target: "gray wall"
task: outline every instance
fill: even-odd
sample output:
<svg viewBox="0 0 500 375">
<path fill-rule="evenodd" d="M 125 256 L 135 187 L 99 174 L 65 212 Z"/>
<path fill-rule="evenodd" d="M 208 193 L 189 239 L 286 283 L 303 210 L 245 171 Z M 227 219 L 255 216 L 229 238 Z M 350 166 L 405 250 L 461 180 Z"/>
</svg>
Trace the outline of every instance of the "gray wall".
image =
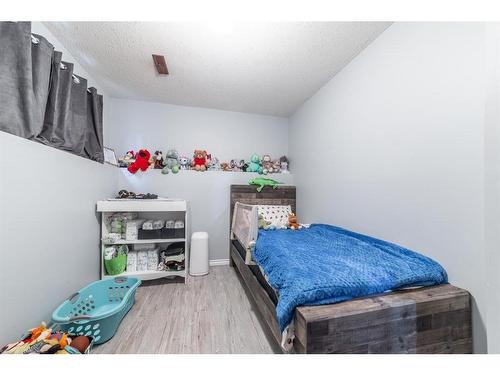
<svg viewBox="0 0 500 375">
<path fill-rule="evenodd" d="M 485 110 L 485 25 L 477 23 L 396 23 L 390 27 L 304 105 L 290 120 L 290 151 L 298 197 L 298 210 L 306 222 L 324 222 L 334 224 L 400 244 L 430 256 L 440 262 L 448 270 L 450 282 L 469 290 L 474 297 L 474 344 L 476 352 L 484 352 L 487 346 L 486 321 L 490 301 L 496 293 L 487 295 L 486 256 L 484 236 Z"/>
</svg>

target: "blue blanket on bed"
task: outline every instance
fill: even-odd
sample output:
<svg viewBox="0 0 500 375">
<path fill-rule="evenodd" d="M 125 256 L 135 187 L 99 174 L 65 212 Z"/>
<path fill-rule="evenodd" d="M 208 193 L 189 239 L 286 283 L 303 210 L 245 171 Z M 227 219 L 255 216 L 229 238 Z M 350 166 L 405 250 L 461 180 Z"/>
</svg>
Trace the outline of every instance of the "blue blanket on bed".
<svg viewBox="0 0 500 375">
<path fill-rule="evenodd" d="M 297 231 L 287 230 L 278 230 L 270 231 L 260 230 L 254 253 L 254 259 L 263 269 L 268 277 L 269 284 L 278 291 L 277 318 L 282 331 L 292 320 L 295 308 L 302 305 L 314 305 L 334 303 L 368 295 L 377 294 L 405 287 L 438 285 L 447 282 L 447 272 L 436 262 L 418 253 L 387 242 L 332 226 L 321 224 L 314 224 L 309 227 Z"/>
</svg>

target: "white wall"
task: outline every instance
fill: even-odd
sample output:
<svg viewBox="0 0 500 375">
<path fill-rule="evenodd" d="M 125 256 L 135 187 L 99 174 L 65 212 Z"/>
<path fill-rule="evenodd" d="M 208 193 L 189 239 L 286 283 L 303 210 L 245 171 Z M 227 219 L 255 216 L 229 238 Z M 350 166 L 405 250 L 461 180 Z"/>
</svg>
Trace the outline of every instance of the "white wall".
<svg viewBox="0 0 500 375">
<path fill-rule="evenodd" d="M 218 157 L 221 162 L 237 158 L 248 160 L 253 153 L 264 154 L 269 153 L 274 159 L 288 154 L 288 120 L 284 118 L 193 107 L 188 107 L 113 98 L 108 101 L 110 106 L 109 137 L 108 145 L 116 150 L 117 155 L 122 155 L 130 149 L 135 150 L 145 147 L 153 153 L 157 149 L 164 151 L 173 147 L 181 154 L 191 157 L 194 149 L 201 148 Z M 153 192 L 165 196 L 180 198 L 189 200 L 191 205 L 191 222 L 193 231 L 208 231 L 210 238 L 210 260 L 228 259 L 229 201 L 229 189 L 231 184 L 245 184 L 256 175 L 248 173 L 209 172 L 203 173 L 181 171 L 178 175 L 162 175 L 158 170 L 132 176 L 125 169 L 120 172 L 119 189 L 123 188 L 143 192 Z M 293 183 L 293 175 L 272 175 L 275 179 L 289 184 Z"/>
<path fill-rule="evenodd" d="M 209 235 L 209 260 L 229 260 L 229 233 L 230 223 L 229 212 L 230 184 L 247 184 L 249 180 L 259 175 L 253 173 L 231 172 L 209 172 L 181 171 L 177 174 L 162 175 L 160 170 L 150 170 L 145 173 L 139 173 L 132 175 L 125 169 L 120 169 L 119 180 L 119 187 L 142 192 L 156 192 L 163 196 L 186 199 L 190 202 L 191 224 L 191 231 L 206 231 Z M 293 174 L 277 174 L 270 177 L 286 184 L 293 185 Z"/>
<path fill-rule="evenodd" d="M 99 223 L 95 211 L 95 201 L 114 194 L 117 186 L 117 169 L 50 147 L 2 132 L 0 132 L 0 262 L 0 298 L 2 305 L 0 316 L 3 326 L 0 332 L 0 344 L 15 340 L 27 329 L 49 319 L 52 312 L 67 296 L 99 277 Z M 75 62 L 74 58 L 67 52 L 42 24 L 34 22 L 31 31 L 45 36 L 63 55 L 64 61 Z M 98 86 L 79 65 L 75 63 L 75 73 L 90 79 L 88 84 Z"/>
<path fill-rule="evenodd" d="M 194 107 L 189 107 L 114 98 L 108 101 L 110 114 L 109 123 L 109 146 L 114 147 L 118 157 L 131 149 L 136 150 L 146 147 L 152 154 L 156 150 L 164 151 L 173 147 L 182 155 L 191 157 L 194 149 L 204 149 L 218 157 L 220 161 L 229 161 L 235 158 L 243 158 L 248 160 L 253 153 L 263 154 L 270 153 L 273 158 L 277 158 L 288 153 L 288 120 L 284 118 L 218 110 Z"/>
<path fill-rule="evenodd" d="M 430 256 L 438 261 L 447 269 L 451 283 L 469 290 L 474 298 L 473 328 L 475 351 L 486 351 L 487 336 L 485 331 L 489 300 L 496 297 L 487 293 L 484 241 L 484 164 L 485 54 L 484 23 L 396 23 L 390 27 L 307 102 L 290 120 L 290 152 L 298 195 L 298 210 L 306 222 L 327 222 L 400 244 Z"/>
<path fill-rule="evenodd" d="M 116 187 L 117 169 L 108 165 L 102 165 L 72 154 L 15 136 L 4 132 L 0 132 L 0 225 L 0 299 L 2 303 L 0 319 L 4 323 L 0 333 L 0 342 L 6 343 L 16 339 L 27 329 L 49 319 L 52 312 L 66 297 L 83 286 L 99 278 L 99 224 L 95 209 L 95 202 L 114 193 Z"/>
</svg>

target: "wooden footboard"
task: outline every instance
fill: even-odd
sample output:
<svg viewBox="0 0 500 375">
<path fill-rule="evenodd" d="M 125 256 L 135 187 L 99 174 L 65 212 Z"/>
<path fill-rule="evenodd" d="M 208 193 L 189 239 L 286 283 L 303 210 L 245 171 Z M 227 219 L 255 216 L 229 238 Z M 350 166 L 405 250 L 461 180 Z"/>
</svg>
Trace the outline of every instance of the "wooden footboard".
<svg viewBox="0 0 500 375">
<path fill-rule="evenodd" d="M 467 291 L 448 284 L 439 286 L 397 292 L 322 306 L 297 307 L 295 315 L 295 332 L 294 349 L 296 353 L 472 353 L 472 338 L 470 296 Z M 236 249 L 230 244 L 231 261 L 240 274 L 264 320 L 277 343 L 281 343 L 281 337 L 272 300 L 245 263 Z"/>
</svg>

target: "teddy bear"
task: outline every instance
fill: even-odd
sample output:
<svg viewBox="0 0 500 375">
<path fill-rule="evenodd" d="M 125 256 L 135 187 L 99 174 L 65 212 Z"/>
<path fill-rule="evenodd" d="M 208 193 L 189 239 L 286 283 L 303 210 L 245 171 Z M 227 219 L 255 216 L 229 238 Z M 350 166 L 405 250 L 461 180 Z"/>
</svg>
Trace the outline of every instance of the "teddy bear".
<svg viewBox="0 0 500 375">
<path fill-rule="evenodd" d="M 288 219 L 288 227 L 293 230 L 296 230 L 300 228 L 297 217 L 296 216 L 294 213 L 290 213 Z"/>
<path fill-rule="evenodd" d="M 262 173 L 264 174 L 273 173 L 274 171 L 271 156 L 269 155 L 264 155 L 262 158 Z"/>
<path fill-rule="evenodd" d="M 192 169 L 196 170 L 197 171 L 206 171 L 207 167 L 207 152 L 204 150 L 195 150 L 194 153 L 194 157 L 192 163 Z"/>
<path fill-rule="evenodd" d="M 163 169 L 165 165 L 164 157 L 162 152 L 160 151 L 155 151 L 154 156 L 154 169 Z"/>
<path fill-rule="evenodd" d="M 256 172 L 260 174 L 264 173 L 263 172 L 262 164 L 261 159 L 257 154 L 253 154 L 251 157 L 250 162 L 246 170 L 246 172 Z"/>
<path fill-rule="evenodd" d="M 162 170 L 163 175 L 164 174 L 168 174 L 170 170 L 171 172 L 175 174 L 179 172 L 180 166 L 178 160 L 178 154 L 176 150 L 175 149 L 171 149 L 167 151 L 165 158 L 164 167 Z"/>
<path fill-rule="evenodd" d="M 190 169 L 191 161 L 188 157 L 184 156 L 180 156 L 178 159 L 178 160 L 180 167 L 181 170 L 188 170 Z"/>
<path fill-rule="evenodd" d="M 127 168 L 130 173 L 135 174 L 138 170 L 145 171 L 150 167 L 150 160 L 151 156 L 150 152 L 146 149 L 142 149 L 138 152 L 137 152 L 135 161 L 131 164 Z"/>
</svg>

